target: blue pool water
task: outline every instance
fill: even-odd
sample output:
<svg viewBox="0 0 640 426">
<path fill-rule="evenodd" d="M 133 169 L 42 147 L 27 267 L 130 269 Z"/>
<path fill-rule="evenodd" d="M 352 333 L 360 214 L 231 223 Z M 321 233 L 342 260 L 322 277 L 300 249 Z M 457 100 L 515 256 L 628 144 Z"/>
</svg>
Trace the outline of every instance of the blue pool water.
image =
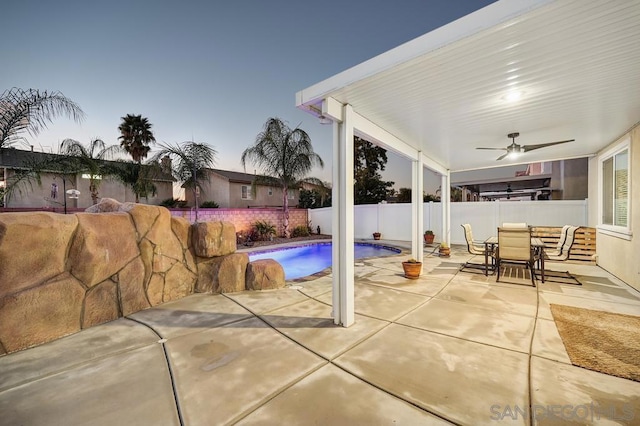
<svg viewBox="0 0 640 426">
<path fill-rule="evenodd" d="M 283 267 L 285 272 L 285 279 L 289 280 L 310 275 L 320 271 L 332 265 L 332 243 L 318 243 L 303 246 L 249 253 L 250 261 L 262 259 L 274 259 L 280 263 Z M 376 257 L 394 255 L 400 253 L 399 249 L 370 244 L 355 243 L 355 258 L 360 259 L 370 257 Z"/>
</svg>

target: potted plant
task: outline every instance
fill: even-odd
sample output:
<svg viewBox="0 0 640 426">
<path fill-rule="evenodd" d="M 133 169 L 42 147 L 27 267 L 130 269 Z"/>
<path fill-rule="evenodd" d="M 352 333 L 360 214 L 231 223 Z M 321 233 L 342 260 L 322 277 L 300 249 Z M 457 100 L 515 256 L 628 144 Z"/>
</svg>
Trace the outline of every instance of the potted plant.
<svg viewBox="0 0 640 426">
<path fill-rule="evenodd" d="M 373 234 L 374 240 L 380 240 L 381 236 L 381 233 L 379 232 L 374 232 Z"/>
<path fill-rule="evenodd" d="M 432 230 L 426 230 L 424 233 L 424 240 L 426 244 L 432 244 L 435 236 Z"/>
<path fill-rule="evenodd" d="M 439 249 L 439 253 L 441 257 L 450 257 L 450 249 L 449 245 L 445 242 L 441 242 L 440 245 Z"/>
<path fill-rule="evenodd" d="M 403 267 L 404 271 L 404 276 L 409 279 L 418 279 L 421 273 L 422 266 L 422 262 L 420 262 L 413 258 L 409 259 L 409 260 L 402 262 Z"/>
</svg>

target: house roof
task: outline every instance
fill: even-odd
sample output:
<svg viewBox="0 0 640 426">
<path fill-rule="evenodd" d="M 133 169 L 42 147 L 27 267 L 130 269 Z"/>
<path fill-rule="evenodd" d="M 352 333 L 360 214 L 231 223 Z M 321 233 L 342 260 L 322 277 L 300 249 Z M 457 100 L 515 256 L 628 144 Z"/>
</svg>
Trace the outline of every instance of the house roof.
<svg viewBox="0 0 640 426">
<path fill-rule="evenodd" d="M 12 148 L 0 148 L 0 168 L 17 169 L 26 169 L 31 164 L 45 161 L 60 156 L 59 154 L 23 150 Z M 161 171 L 153 180 L 158 181 L 166 181 L 171 182 L 175 181 L 172 175 Z M 103 161 L 107 163 L 111 161 Z"/>
<path fill-rule="evenodd" d="M 426 156 L 442 169 L 459 171 L 590 156 L 595 154 L 629 130 L 640 118 L 640 3 L 636 0 L 501 0 L 449 24 L 298 92 L 296 98 L 297 107 L 317 116 L 326 115 L 333 100 L 339 105 L 350 105 L 359 116 Z M 496 160 L 504 151 L 476 150 L 477 147 L 505 148 L 511 142 L 506 136 L 512 132 L 520 132 L 517 144 L 526 145 L 571 139 L 575 142 L 529 151 L 517 159 Z M 519 101 L 512 101 L 511 95 L 520 95 Z"/>
<path fill-rule="evenodd" d="M 241 172 L 232 171 L 217 169 L 209 169 L 213 172 L 226 178 L 231 182 L 251 184 L 255 176 L 254 174 L 243 173 Z"/>
</svg>

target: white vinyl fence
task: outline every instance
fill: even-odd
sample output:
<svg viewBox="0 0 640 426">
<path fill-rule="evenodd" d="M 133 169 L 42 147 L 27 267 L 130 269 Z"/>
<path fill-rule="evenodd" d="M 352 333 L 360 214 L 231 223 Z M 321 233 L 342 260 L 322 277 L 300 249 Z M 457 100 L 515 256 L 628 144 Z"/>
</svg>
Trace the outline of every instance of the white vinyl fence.
<svg viewBox="0 0 640 426">
<path fill-rule="evenodd" d="M 532 226 L 561 226 L 568 224 L 579 226 L 588 226 L 587 200 L 570 201 L 572 200 L 560 201 L 466 202 L 451 203 L 451 244 L 466 244 L 461 223 L 471 223 L 475 240 L 482 240 L 497 234 L 497 227 L 504 222 L 524 222 Z M 354 238 L 372 239 L 372 232 L 380 232 L 383 239 L 411 241 L 411 204 L 378 204 L 376 205 L 356 205 L 354 215 Z M 436 235 L 436 241 L 442 241 L 442 211 L 440 203 L 429 202 L 424 204 L 424 230 L 431 229 Z M 314 229 L 319 225 L 323 234 L 332 234 L 332 208 L 309 209 L 309 218 Z"/>
</svg>

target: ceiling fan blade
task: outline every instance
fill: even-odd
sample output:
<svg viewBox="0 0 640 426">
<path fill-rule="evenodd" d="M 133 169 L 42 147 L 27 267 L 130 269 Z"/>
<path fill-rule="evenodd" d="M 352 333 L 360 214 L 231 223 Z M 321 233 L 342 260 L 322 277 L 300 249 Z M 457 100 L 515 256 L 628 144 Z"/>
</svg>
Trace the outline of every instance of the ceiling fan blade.
<svg viewBox="0 0 640 426">
<path fill-rule="evenodd" d="M 483 150 L 506 150 L 506 148 L 494 148 L 480 147 L 476 147 L 476 149 Z"/>
<path fill-rule="evenodd" d="M 498 161 L 503 159 L 510 153 L 506 153 L 502 155 L 495 160 Z"/>
<path fill-rule="evenodd" d="M 570 139 L 572 140 L 567 140 L 554 142 L 539 144 L 530 145 L 526 145 L 522 146 L 523 151 L 526 152 L 537 149 L 555 145 L 571 142 L 575 140 L 576 139 Z"/>
</svg>

